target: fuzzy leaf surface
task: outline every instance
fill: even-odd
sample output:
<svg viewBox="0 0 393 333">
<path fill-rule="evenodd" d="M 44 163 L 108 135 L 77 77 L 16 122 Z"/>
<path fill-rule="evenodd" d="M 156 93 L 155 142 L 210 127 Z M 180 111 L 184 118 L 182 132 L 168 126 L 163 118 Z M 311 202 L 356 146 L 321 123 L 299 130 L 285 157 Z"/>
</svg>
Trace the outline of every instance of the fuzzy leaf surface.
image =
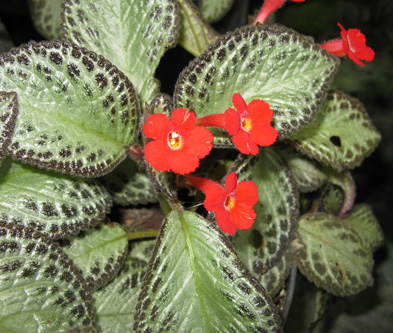
<svg viewBox="0 0 393 333">
<path fill-rule="evenodd" d="M 97 181 L 73 178 L 69 176 L 41 170 L 7 158 L 0 169 L 0 219 L 11 223 L 15 223 L 32 228 L 55 239 L 62 238 L 93 226 L 103 219 L 110 209 L 112 201 L 106 190 Z"/>
<path fill-rule="evenodd" d="M 125 73 L 135 86 L 143 107 L 145 102 L 150 102 L 159 89 L 159 84 L 154 78 L 154 74 L 162 56 L 166 50 L 175 46 L 179 32 L 179 19 L 176 1 L 170 0 L 137 1 L 129 0 L 122 1 L 104 0 L 84 1 L 72 0 L 66 0 L 63 13 L 64 39 L 85 47 L 106 57 Z"/>
<path fill-rule="evenodd" d="M 139 111 L 139 103 L 131 82 L 115 67 L 107 60 L 96 54 L 66 42 L 31 42 L 0 56 L 0 90 L 15 91 L 18 96 L 19 112 L 9 150 L 13 157 L 45 168 L 85 177 L 98 176 L 108 172 L 124 159 L 127 149 L 136 137 Z"/>
<path fill-rule="evenodd" d="M 219 21 L 231 8 L 234 2 L 234 0 L 218 0 L 214 1 L 208 0 L 198 0 L 199 8 L 200 11 L 202 15 L 208 22 L 213 23 Z"/>
<path fill-rule="evenodd" d="M 180 33 L 178 43 L 189 52 L 195 56 L 199 56 L 207 47 L 219 37 L 219 34 L 202 18 L 200 13 L 193 3 L 189 0 L 177 0 L 180 7 Z"/>
<path fill-rule="evenodd" d="M 107 333 L 118 332 L 129 332 L 133 330 L 135 309 L 138 297 L 150 256 L 145 257 L 146 252 L 150 254 L 154 246 L 154 241 L 141 241 L 134 244 L 131 251 L 128 254 L 124 264 L 118 276 L 107 285 L 93 293 L 97 310 L 97 322 L 101 332 Z"/>
<path fill-rule="evenodd" d="M 73 329 L 80 329 L 84 328 L 92 330 L 94 323 L 94 315 L 91 303 L 91 298 L 84 279 L 68 257 L 58 246 L 48 238 L 32 229 L 0 222 L 0 242 L 1 246 L 0 255 L 0 332 L 62 332 Z"/>
<path fill-rule="evenodd" d="M 369 247 L 365 246 L 362 237 L 346 221 L 329 214 L 323 213 L 309 213 L 300 217 L 298 228 L 298 233 L 299 237 L 294 243 L 294 258 L 298 267 L 303 274 L 318 287 L 324 289 L 337 296 L 347 296 L 355 294 L 372 285 L 373 281 L 371 273 L 373 265 L 372 253 Z"/>
<path fill-rule="evenodd" d="M 0 91 L 0 166 L 2 161 L 7 154 L 8 147 L 11 141 L 11 139 L 14 129 L 16 120 L 19 110 L 17 100 L 17 94 L 14 92 L 6 92 Z"/>
<path fill-rule="evenodd" d="M 293 175 L 296 182 L 297 187 L 300 192 L 304 193 L 311 192 L 316 190 L 325 183 L 327 179 L 326 175 L 319 164 L 315 161 L 311 160 L 307 157 L 295 151 L 287 149 L 279 150 L 280 153 L 286 161 Z"/>
<path fill-rule="evenodd" d="M 99 179 L 111 195 L 115 204 L 126 206 L 133 205 L 145 205 L 145 204 L 157 202 L 157 196 L 153 184 L 144 171 L 138 169 L 138 164 L 129 158 L 127 158 L 110 173 Z"/>
<path fill-rule="evenodd" d="M 90 290 L 94 290 L 104 285 L 114 277 L 119 271 L 123 263 L 128 251 L 128 243 L 127 236 L 123 228 L 118 225 L 111 225 L 103 224 L 96 228 L 92 228 L 77 236 L 67 238 L 64 243 L 63 249 L 73 261 L 81 270 Z"/>
<path fill-rule="evenodd" d="M 349 168 L 353 168 L 360 165 L 364 159 L 374 151 L 382 137 L 373 125 L 367 113 L 362 104 L 358 100 L 340 92 L 329 92 L 329 93 L 316 117 L 312 123 L 291 137 L 290 140 L 295 146 L 299 150 L 310 157 L 330 166 L 339 171 Z"/>
<path fill-rule="evenodd" d="M 243 266 L 229 242 L 212 223 L 193 213 L 187 212 L 172 211 L 168 216 L 160 234 L 142 286 L 142 291 L 139 295 L 134 329 L 140 331 L 147 329 L 157 331 L 161 328 L 182 332 L 198 331 L 205 332 L 219 331 L 224 332 L 234 331 L 245 332 L 256 330 L 275 331 L 280 331 L 280 320 L 276 309 L 265 291 Z"/>
<path fill-rule="evenodd" d="M 62 6 L 63 0 L 28 0 L 29 10 L 30 8 L 30 14 L 34 25 L 38 32 L 48 40 L 60 40 L 62 35 L 61 26 L 62 21 L 61 18 Z"/>
<path fill-rule="evenodd" d="M 275 265 L 288 247 L 296 229 L 299 212 L 299 203 L 297 189 L 291 173 L 286 165 L 285 161 L 273 148 L 269 147 L 260 150 L 259 156 L 247 158 L 242 164 L 237 171 L 239 175 L 239 180 L 252 180 L 258 187 L 259 202 L 253 207 L 257 215 L 253 225 L 250 229 L 239 232 L 235 235 L 234 245 L 241 259 L 251 270 L 256 275 L 265 273 L 270 267 Z"/>
<path fill-rule="evenodd" d="M 174 99 L 176 108 L 183 107 L 196 112 L 198 117 L 224 112 L 229 107 L 233 107 L 232 100 L 233 93 L 240 93 L 248 104 L 254 99 L 264 99 L 270 106 L 274 112 L 273 118 L 274 126 L 278 131 L 281 138 L 287 137 L 296 132 L 311 122 L 322 103 L 327 88 L 338 66 L 338 60 L 323 50 L 308 37 L 301 35 L 290 29 L 276 25 L 258 25 L 256 26 L 246 26 L 222 36 L 197 58 L 192 61 L 182 72 L 176 84 Z"/>
<path fill-rule="evenodd" d="M 358 233 L 362 238 L 366 245 L 370 247 L 373 252 L 378 248 L 383 245 L 384 240 L 384 236 L 381 227 L 378 222 L 369 205 L 365 204 L 360 204 L 355 206 L 354 206 L 352 211 L 345 217 L 345 221 L 351 225 Z"/>
</svg>

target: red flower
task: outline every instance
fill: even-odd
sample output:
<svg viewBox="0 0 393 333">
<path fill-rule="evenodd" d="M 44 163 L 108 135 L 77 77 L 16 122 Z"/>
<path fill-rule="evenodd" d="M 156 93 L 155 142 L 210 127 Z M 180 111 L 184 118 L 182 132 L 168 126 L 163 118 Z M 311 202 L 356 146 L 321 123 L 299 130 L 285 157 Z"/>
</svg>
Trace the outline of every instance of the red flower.
<svg viewBox="0 0 393 333">
<path fill-rule="evenodd" d="M 237 174 L 233 172 L 227 176 L 224 187 L 214 181 L 190 175 L 186 175 L 186 184 L 199 188 L 205 195 L 204 205 L 207 211 L 215 213 L 215 217 L 218 225 L 222 231 L 233 235 L 237 229 L 248 229 L 253 225 L 256 214 L 252 207 L 258 202 L 258 193 L 257 186 L 251 181 L 242 181 L 237 185 Z"/>
<path fill-rule="evenodd" d="M 266 20 L 270 14 L 282 6 L 285 1 L 286 0 L 265 0 L 261 9 L 258 15 L 254 24 L 259 23 L 263 24 Z M 291 0 L 289 1 L 298 2 L 305 2 L 305 0 Z"/>
<path fill-rule="evenodd" d="M 351 29 L 345 30 L 339 22 L 338 25 L 341 29 L 341 35 L 342 39 L 329 41 L 319 45 L 330 53 L 340 57 L 342 57 L 346 55 L 358 65 L 365 66 L 362 60 L 368 61 L 372 61 L 374 59 L 375 53 L 371 48 L 366 45 L 366 39 L 364 35 L 360 30 L 356 29 Z"/>
<path fill-rule="evenodd" d="M 185 109 L 177 109 L 173 111 L 171 121 L 166 114 L 159 113 L 151 115 L 143 128 L 145 136 L 154 140 L 146 144 L 145 149 L 145 157 L 152 167 L 159 171 L 166 171 L 171 170 L 176 173 L 183 174 L 193 172 L 199 165 L 199 160 L 209 154 L 212 148 L 213 135 L 205 128 L 195 126 L 195 114 Z"/>
<path fill-rule="evenodd" d="M 256 155 L 259 150 L 258 146 L 267 146 L 271 145 L 276 141 L 278 134 L 277 130 L 270 125 L 274 112 L 270 109 L 269 104 L 264 101 L 257 99 L 253 100 L 247 105 L 242 97 L 239 93 L 235 93 L 232 98 L 232 101 L 236 110 L 229 108 L 225 111 L 226 127 L 227 132 L 231 135 L 233 135 L 233 142 L 242 154 L 251 154 Z"/>
</svg>

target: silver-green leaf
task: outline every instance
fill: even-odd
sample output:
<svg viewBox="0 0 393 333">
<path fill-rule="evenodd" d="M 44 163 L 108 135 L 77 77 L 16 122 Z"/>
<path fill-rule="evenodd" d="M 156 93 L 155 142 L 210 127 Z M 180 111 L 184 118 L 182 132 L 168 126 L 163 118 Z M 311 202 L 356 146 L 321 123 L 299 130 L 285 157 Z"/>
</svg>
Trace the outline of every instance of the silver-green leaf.
<svg viewBox="0 0 393 333">
<path fill-rule="evenodd" d="M 28 0 L 29 10 L 30 8 L 30 14 L 34 25 L 38 32 L 47 39 L 52 40 L 57 40 L 61 39 L 61 33 L 62 35 L 61 26 L 61 16 L 63 0 Z"/>
<path fill-rule="evenodd" d="M 123 228 L 118 225 L 101 224 L 98 228 L 92 228 L 84 232 L 77 236 L 69 237 L 61 242 L 64 243 L 63 249 L 81 271 L 87 283 L 90 290 L 94 290 L 104 285 L 114 277 L 119 271 L 123 263 L 128 250 L 128 241 L 127 236 Z"/>
<path fill-rule="evenodd" d="M 365 158 L 371 154 L 377 146 L 381 138 L 380 134 L 373 125 L 363 106 L 358 100 L 340 92 L 329 92 L 329 93 L 316 117 L 312 123 L 308 126 L 292 136 L 290 140 L 294 145 L 298 149 L 312 158 L 329 165 L 338 171 L 359 166 Z"/>
<path fill-rule="evenodd" d="M 234 0 L 217 0 L 213 1 L 209 0 L 198 0 L 199 8 L 200 11 L 202 15 L 209 23 L 213 23 L 218 21 L 227 14 L 227 13 L 231 8 L 234 2 Z"/>
<path fill-rule="evenodd" d="M 112 200 L 107 192 L 100 184 L 93 180 L 75 179 L 69 176 L 44 171 L 7 158 L 0 169 L 0 219 L 32 228 L 55 239 L 64 237 L 71 234 L 75 234 L 82 230 L 92 227 L 102 220 L 109 211 L 112 204 Z"/>
<path fill-rule="evenodd" d="M 88 329 L 92 330 L 95 325 L 90 293 L 82 276 L 65 253 L 53 242 L 48 238 L 29 228 L 0 222 L 0 332 L 63 332 L 73 329 Z"/>
<path fill-rule="evenodd" d="M 139 103 L 131 82 L 114 66 L 107 60 L 101 56 L 66 42 L 31 42 L 2 55 L 0 59 L 0 90 L 15 91 L 18 96 L 19 112 L 9 150 L 13 157 L 45 168 L 81 176 L 97 176 L 107 173 L 125 158 L 127 149 L 136 138 L 139 112 Z"/>
<path fill-rule="evenodd" d="M 180 33 L 178 41 L 179 45 L 180 45 L 193 55 L 198 56 L 213 42 L 220 36 L 201 16 L 200 12 L 198 10 L 190 0 L 177 0 L 180 8 L 179 16 L 180 14 Z"/>
<path fill-rule="evenodd" d="M 280 319 L 275 306 L 260 284 L 253 278 L 240 261 L 229 242 L 217 229 L 214 224 L 191 212 L 172 211 L 168 216 L 160 234 L 143 283 L 136 308 L 135 323 L 134 329 L 138 332 L 145 331 L 157 331 L 161 329 L 168 329 L 179 332 L 188 332 L 192 331 L 211 332 L 218 331 L 223 332 L 280 331 Z"/>
<path fill-rule="evenodd" d="M 133 330 L 136 307 L 138 297 L 150 256 L 146 256 L 145 253 L 151 254 L 154 245 L 154 241 L 149 240 L 147 241 L 141 241 L 133 244 L 132 250 L 128 253 L 126 260 L 118 276 L 107 285 L 93 293 L 94 300 L 96 305 L 97 321 L 100 331 L 105 333 L 122 332 L 130 332 Z"/>
<path fill-rule="evenodd" d="M 337 296 L 346 296 L 358 293 L 367 287 L 372 285 L 373 281 L 371 273 L 373 265 L 372 253 L 370 248 L 364 244 L 362 237 L 344 220 L 338 218 L 333 215 L 320 212 L 322 213 L 311 213 L 301 216 L 298 227 L 298 238 L 293 242 L 295 262 L 302 273 L 318 287 L 322 288 Z"/>
<path fill-rule="evenodd" d="M 63 16 L 64 39 L 65 39 L 103 55 L 124 72 L 135 86 L 143 108 L 146 102 L 150 102 L 159 89 L 159 84 L 154 78 L 154 74 L 162 56 L 166 50 L 175 46 L 179 32 L 179 19 L 176 1 L 172 0 L 160 0 L 140 1 L 126 0 L 122 1 L 104 0 L 85 1 L 67 0 L 64 7 Z"/>
<path fill-rule="evenodd" d="M 299 216 L 299 205 L 298 194 L 294 180 L 283 158 L 271 147 L 267 147 L 262 149 L 257 157 L 249 157 L 238 167 L 239 180 L 252 180 L 258 187 L 259 202 L 254 207 L 257 216 L 253 225 L 250 229 L 239 232 L 235 235 L 234 245 L 238 252 L 241 259 L 246 263 L 247 267 L 252 267 L 251 273 L 262 274 L 275 265 L 289 246 L 297 226 L 297 220 Z"/>
<path fill-rule="evenodd" d="M 174 96 L 175 107 L 184 107 L 195 112 L 199 117 L 211 114 L 223 113 L 228 107 L 232 107 L 232 97 L 234 93 L 240 93 L 248 104 L 254 99 L 261 99 L 266 101 L 274 111 L 274 126 L 279 132 L 281 138 L 287 137 L 296 132 L 311 122 L 322 103 L 327 88 L 338 66 L 338 59 L 324 51 L 308 37 L 301 35 L 290 29 L 276 25 L 259 25 L 255 26 L 246 26 L 222 36 L 197 58 L 192 61 L 189 66 L 184 69 L 177 82 Z"/>
</svg>

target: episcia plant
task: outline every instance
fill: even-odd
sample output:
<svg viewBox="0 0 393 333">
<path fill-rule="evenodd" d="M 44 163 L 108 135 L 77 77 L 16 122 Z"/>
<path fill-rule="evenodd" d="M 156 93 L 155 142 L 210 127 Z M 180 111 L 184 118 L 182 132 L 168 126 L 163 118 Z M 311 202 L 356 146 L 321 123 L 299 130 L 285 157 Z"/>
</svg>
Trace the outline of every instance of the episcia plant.
<svg viewBox="0 0 393 333">
<path fill-rule="evenodd" d="M 208 23 L 221 19 L 233 4 L 232 0 L 198 1 L 199 9 L 190 0 L 29 0 L 34 25 L 48 41 L 30 42 L 0 56 L 0 301 L 0 332 L 55 332 L 80 330 L 110 332 L 156 332 L 165 330 L 179 332 L 281 332 L 291 303 L 297 269 L 316 287 L 314 323 L 322 316 L 331 297 L 353 295 L 372 285 L 373 251 L 383 243 L 383 235 L 369 205 L 355 203 L 355 185 L 349 170 L 358 166 L 376 147 L 381 138 L 359 100 L 329 88 L 343 56 L 361 65 L 375 56 L 359 29 L 341 27 L 341 38 L 320 43 L 289 28 L 265 21 L 284 1 L 266 0 L 253 22 L 220 36 Z M 165 52 L 178 45 L 196 57 L 179 74 L 172 96 L 162 93 L 154 74 Z M 146 225 L 147 216 L 165 216 L 160 224 Z M 130 210 L 129 219 L 117 220 L 122 206 Z"/>
</svg>

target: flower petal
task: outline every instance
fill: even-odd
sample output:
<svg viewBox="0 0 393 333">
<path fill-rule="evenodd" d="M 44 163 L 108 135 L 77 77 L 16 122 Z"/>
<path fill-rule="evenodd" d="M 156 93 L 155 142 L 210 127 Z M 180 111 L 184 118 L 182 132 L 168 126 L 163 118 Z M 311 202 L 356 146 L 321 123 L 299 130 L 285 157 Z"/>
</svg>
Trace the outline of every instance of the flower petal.
<svg viewBox="0 0 393 333">
<path fill-rule="evenodd" d="M 183 138 L 184 140 L 184 149 L 188 150 L 192 153 L 196 155 L 201 159 L 208 155 L 212 148 L 212 143 L 214 139 L 213 135 L 210 131 L 203 127 L 196 127 L 188 132 L 184 134 Z"/>
<path fill-rule="evenodd" d="M 143 131 L 146 136 L 146 137 L 151 138 L 157 140 L 161 140 L 166 142 L 168 133 L 169 133 L 170 129 L 170 121 L 168 116 L 162 113 L 158 113 L 150 116 L 147 121 L 144 125 L 143 127 Z"/>
<path fill-rule="evenodd" d="M 230 215 L 231 221 L 236 228 L 241 229 L 249 229 L 253 224 L 256 217 L 256 214 L 252 207 L 248 205 L 242 204 L 236 204 L 236 206 L 230 211 Z"/>
<path fill-rule="evenodd" d="M 252 140 L 249 134 L 242 130 L 240 130 L 237 134 L 233 136 L 232 140 L 236 147 L 241 153 L 246 154 L 251 154 L 255 155 L 259 152 L 259 148 L 256 143 Z"/>
<path fill-rule="evenodd" d="M 216 186 L 211 186 L 205 193 L 205 199 L 203 204 L 206 210 L 210 212 L 216 211 L 220 209 L 224 209 L 224 201 L 226 197 L 226 192 L 224 188 L 216 182 Z"/>
<path fill-rule="evenodd" d="M 250 181 L 241 181 L 237 186 L 235 192 L 236 199 L 236 203 L 242 204 L 246 204 L 252 207 L 253 206 L 257 203 L 258 199 L 258 189 L 254 182 Z"/>
<path fill-rule="evenodd" d="M 193 129 L 195 125 L 195 113 L 191 112 L 186 109 L 177 109 L 172 112 L 171 118 L 171 122 L 174 129 L 180 129 L 184 131 L 188 131 Z"/>
<path fill-rule="evenodd" d="M 270 124 L 272 120 L 273 115 L 273 111 L 270 107 L 268 103 L 262 100 L 257 99 L 253 99 L 248 105 L 248 110 L 250 115 L 252 119 L 253 124 L 259 123 Z"/>
<path fill-rule="evenodd" d="M 226 177 L 225 182 L 225 190 L 226 194 L 228 194 L 232 192 L 236 189 L 237 183 L 237 174 L 234 172 L 232 172 Z"/>
<path fill-rule="evenodd" d="M 160 141 L 151 141 L 145 146 L 144 150 L 146 159 L 150 164 L 153 168 L 159 171 L 167 171 L 170 169 L 168 161 L 168 155 L 170 154 L 170 150 L 167 144 Z"/>
<path fill-rule="evenodd" d="M 230 135 L 234 135 L 238 133 L 241 127 L 241 117 L 239 113 L 235 110 L 232 108 L 228 108 L 225 112 L 225 123 L 226 121 L 225 129 Z"/>
<path fill-rule="evenodd" d="M 277 130 L 270 125 L 260 124 L 255 124 L 250 131 L 250 135 L 253 141 L 260 146 L 269 146 L 273 144 L 276 140 L 278 136 L 278 134 Z"/>
<path fill-rule="evenodd" d="M 247 105 L 240 93 L 234 93 L 232 97 L 232 101 L 234 106 L 239 114 L 243 115 L 243 113 L 247 111 Z"/>
<path fill-rule="evenodd" d="M 199 165 L 200 160 L 195 153 L 188 152 L 187 150 L 181 149 L 179 150 L 169 152 L 171 153 L 167 157 L 170 169 L 174 172 L 180 174 L 185 174 L 190 173 L 196 170 Z"/>
<path fill-rule="evenodd" d="M 215 212 L 215 215 L 216 221 L 221 230 L 224 232 L 233 235 L 236 231 L 236 229 L 231 220 L 230 215 L 224 208 L 221 209 Z"/>
</svg>

